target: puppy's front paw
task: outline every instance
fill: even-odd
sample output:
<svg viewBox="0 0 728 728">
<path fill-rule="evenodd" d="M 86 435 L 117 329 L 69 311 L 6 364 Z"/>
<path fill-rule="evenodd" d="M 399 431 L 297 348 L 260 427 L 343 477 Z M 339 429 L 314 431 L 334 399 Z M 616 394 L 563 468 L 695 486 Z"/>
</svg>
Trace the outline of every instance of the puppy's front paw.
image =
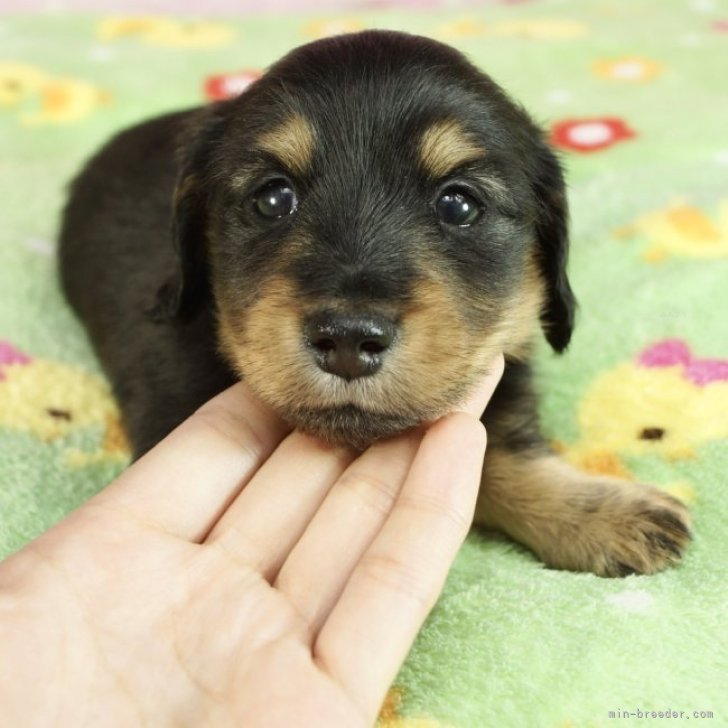
<svg viewBox="0 0 728 728">
<path fill-rule="evenodd" d="M 654 487 L 610 477 L 589 475 L 554 456 L 527 458 L 493 448 L 486 462 L 476 513 L 476 523 L 501 530 L 528 547 L 550 567 L 580 571 L 590 571 L 602 576 L 624 576 L 631 573 L 649 574 L 659 571 L 679 560 L 690 539 L 690 516 L 685 506 L 675 498 Z"/>
<path fill-rule="evenodd" d="M 572 500 L 573 513 L 569 513 L 563 525 L 561 543 L 550 543 L 542 555 L 546 562 L 556 567 L 590 571 L 602 576 L 624 576 L 630 574 L 649 574 L 662 570 L 680 559 L 690 539 L 690 516 L 685 506 L 675 498 L 651 486 L 620 481 L 601 481 L 597 483 L 586 483 L 587 487 Z"/>
</svg>

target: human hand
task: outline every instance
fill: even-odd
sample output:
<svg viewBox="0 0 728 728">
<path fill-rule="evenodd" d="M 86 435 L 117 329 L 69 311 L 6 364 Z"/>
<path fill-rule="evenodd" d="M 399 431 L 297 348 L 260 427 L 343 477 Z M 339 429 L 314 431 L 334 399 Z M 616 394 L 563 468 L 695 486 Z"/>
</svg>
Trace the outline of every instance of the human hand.
<svg viewBox="0 0 728 728">
<path fill-rule="evenodd" d="M 502 373 L 503 362 L 462 409 L 427 427 L 375 445 L 361 455 L 293 432 L 251 395 L 244 383 L 237 384 L 208 403 L 107 488 L 66 519 L 0 565 L 0 696 L 4 724 L 21 726 L 213 726 L 352 728 L 372 725 L 385 694 L 442 587 L 449 567 L 471 523 L 485 445 L 485 432 L 477 420 Z"/>
</svg>

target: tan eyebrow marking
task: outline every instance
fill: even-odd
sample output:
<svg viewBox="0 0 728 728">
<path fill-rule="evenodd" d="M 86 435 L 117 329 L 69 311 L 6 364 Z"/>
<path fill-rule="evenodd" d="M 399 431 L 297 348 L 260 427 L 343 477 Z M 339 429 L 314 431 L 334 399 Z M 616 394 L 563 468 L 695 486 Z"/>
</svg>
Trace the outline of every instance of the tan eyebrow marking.
<svg viewBox="0 0 728 728">
<path fill-rule="evenodd" d="M 420 144 L 420 160 L 423 167 L 430 176 L 437 178 L 445 176 L 460 165 L 483 158 L 487 151 L 475 142 L 469 134 L 463 130 L 460 124 L 451 118 L 443 121 L 439 121 L 430 126 L 423 135 Z"/>
<path fill-rule="evenodd" d="M 301 114 L 295 113 L 276 128 L 262 135 L 258 140 L 258 147 L 274 155 L 283 164 L 296 174 L 304 174 L 308 171 L 313 157 L 315 136 L 313 128 Z"/>
</svg>

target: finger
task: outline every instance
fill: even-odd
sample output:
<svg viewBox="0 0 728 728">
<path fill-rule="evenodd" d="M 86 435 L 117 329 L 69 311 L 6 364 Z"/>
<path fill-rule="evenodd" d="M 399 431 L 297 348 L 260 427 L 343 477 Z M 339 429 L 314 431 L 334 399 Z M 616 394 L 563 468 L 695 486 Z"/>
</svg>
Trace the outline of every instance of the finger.
<svg viewBox="0 0 728 728">
<path fill-rule="evenodd" d="M 214 527 L 205 542 L 223 549 L 228 555 L 259 571 L 268 579 L 272 579 L 308 525 L 332 486 L 357 454 L 351 449 L 332 445 L 295 431 L 286 438 L 239 495 Z"/>
<path fill-rule="evenodd" d="M 356 568 L 314 645 L 314 653 L 321 667 L 343 686 L 353 699 L 360 699 L 360 709 L 373 716 L 406 655 L 420 627 L 440 592 L 450 566 L 466 534 L 472 518 L 485 448 L 485 430 L 471 415 L 455 413 L 438 422 L 426 434 L 392 513 Z"/>
<path fill-rule="evenodd" d="M 389 515 L 414 458 L 422 437 L 421 431 L 416 431 L 373 445 L 345 471 L 330 491 L 303 535 L 287 558 L 276 579 L 275 585 L 294 605 L 310 626 L 312 634 L 316 633 L 341 593 L 355 566 Z"/>
<path fill-rule="evenodd" d="M 418 430 L 372 447 L 351 465 L 328 494 L 320 509 L 286 561 L 277 577 L 275 586 L 286 595 L 307 620 L 313 633 L 317 633 L 340 594 L 355 566 L 389 515 L 424 434 Z M 478 417 L 485 407 L 503 372 L 503 357 L 499 356 L 487 377 L 482 380 L 460 408 Z"/>
<path fill-rule="evenodd" d="M 248 484 L 224 514 L 209 535 L 207 542 L 222 548 L 234 558 L 259 571 L 269 580 L 275 577 L 297 542 L 303 535 L 333 485 L 355 457 L 352 450 L 329 445 L 300 433 L 292 433 Z M 493 371 L 473 393 L 466 406 L 482 411 L 486 397 L 490 396 L 502 371 L 502 356 L 499 369 L 497 361 Z M 356 549 L 354 541 L 359 542 L 358 556 L 366 546 L 375 526 L 370 524 L 370 530 L 365 529 L 350 541 L 351 548 L 341 549 L 346 537 L 336 545 L 340 568 L 345 570 Z M 334 582 L 322 593 L 323 601 L 311 604 L 311 616 L 316 621 L 327 608 L 327 602 L 340 586 L 335 565 L 326 568 Z M 323 534 L 324 525 L 318 525 L 316 531 Z M 327 519 L 319 518 L 318 524 L 327 524 Z M 302 580 L 296 588 L 305 591 Z M 330 537 L 327 544 L 336 544 Z M 307 563 L 321 563 L 313 560 Z"/>
<path fill-rule="evenodd" d="M 113 483 L 89 502 L 90 507 L 99 506 L 122 512 L 154 527 L 193 541 L 201 541 L 245 484 L 267 458 L 289 429 L 287 425 L 253 395 L 245 383 L 240 382 L 213 398 L 132 466 Z"/>
</svg>

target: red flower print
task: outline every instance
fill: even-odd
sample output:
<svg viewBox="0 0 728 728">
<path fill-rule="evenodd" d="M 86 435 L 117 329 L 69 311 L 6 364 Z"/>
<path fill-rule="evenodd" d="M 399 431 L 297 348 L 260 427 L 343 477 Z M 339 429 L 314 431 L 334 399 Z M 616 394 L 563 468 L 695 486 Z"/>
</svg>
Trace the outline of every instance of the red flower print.
<svg viewBox="0 0 728 728">
<path fill-rule="evenodd" d="M 584 153 L 600 150 L 611 146 L 620 141 L 632 138 L 637 134 L 622 120 L 615 118 L 587 118 L 562 120 L 553 124 L 551 131 L 551 141 L 555 146 Z"/>
<path fill-rule="evenodd" d="M 225 100 L 238 96 L 251 84 L 256 80 L 261 77 L 262 73 L 258 70 L 251 70 L 249 69 L 236 72 L 208 77 L 205 81 L 204 88 L 204 93 L 206 98 L 211 101 Z"/>
</svg>

